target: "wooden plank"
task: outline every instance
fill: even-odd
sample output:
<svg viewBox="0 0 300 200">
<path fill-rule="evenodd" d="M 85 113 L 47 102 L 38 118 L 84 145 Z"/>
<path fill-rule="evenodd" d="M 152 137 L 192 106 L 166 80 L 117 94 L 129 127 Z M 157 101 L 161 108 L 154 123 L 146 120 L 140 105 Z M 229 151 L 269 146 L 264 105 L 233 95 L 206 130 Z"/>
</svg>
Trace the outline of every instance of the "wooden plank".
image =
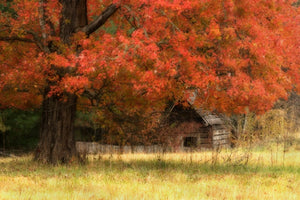
<svg viewBox="0 0 300 200">
<path fill-rule="evenodd" d="M 209 132 L 210 131 L 210 127 L 201 127 L 200 129 L 199 127 L 199 132 Z"/>
<path fill-rule="evenodd" d="M 200 143 L 203 144 L 208 143 L 212 143 L 212 139 L 210 138 L 206 138 L 204 139 L 200 139 Z"/>
<path fill-rule="evenodd" d="M 212 128 L 213 131 L 222 130 L 227 129 L 226 126 L 222 125 L 213 125 Z"/>
<path fill-rule="evenodd" d="M 220 124 L 224 124 L 223 120 L 217 115 L 213 114 L 209 112 L 204 111 L 204 110 L 199 109 L 197 110 L 196 110 L 198 114 L 202 117 L 204 121 L 208 123 L 209 125 Z"/>
<path fill-rule="evenodd" d="M 206 137 L 211 133 L 208 131 L 198 131 L 190 133 L 187 135 L 196 135 L 202 137 Z"/>
<path fill-rule="evenodd" d="M 215 134 L 211 137 L 223 136 L 224 135 L 229 136 L 231 134 L 227 133 L 217 133 L 219 134 Z"/>
<path fill-rule="evenodd" d="M 209 133 L 201 133 L 200 136 L 200 138 L 205 138 L 209 137 Z"/>
<path fill-rule="evenodd" d="M 224 122 L 219 118 L 212 118 L 210 119 L 206 119 L 207 122 L 211 125 L 220 124 L 224 124 Z"/>
<path fill-rule="evenodd" d="M 210 119 L 219 118 L 219 117 L 213 114 L 209 114 L 205 115 L 206 120 L 207 119 Z"/>
<path fill-rule="evenodd" d="M 230 133 L 228 130 L 224 129 L 225 130 L 221 130 L 213 131 L 213 134 L 214 136 L 219 135 L 229 135 Z"/>
<path fill-rule="evenodd" d="M 200 140 L 205 139 L 212 138 L 210 137 L 200 137 L 199 136 Z"/>
<path fill-rule="evenodd" d="M 222 139 L 215 140 L 212 142 L 216 142 L 225 141 L 229 141 L 227 140 L 229 139 L 226 138 Z"/>
<path fill-rule="evenodd" d="M 227 139 L 230 137 L 227 135 L 216 135 L 218 136 L 213 136 L 213 140 L 219 140 L 223 139 Z"/>
<path fill-rule="evenodd" d="M 222 138 L 224 139 L 219 139 L 213 140 L 213 142 L 224 141 L 229 141 L 229 139 L 227 138 Z"/>
<path fill-rule="evenodd" d="M 214 146 L 224 144 L 229 144 L 229 141 L 227 140 L 220 140 L 216 141 L 213 141 L 213 144 Z"/>
<path fill-rule="evenodd" d="M 229 138 L 229 135 L 225 134 L 226 135 L 222 134 L 224 135 L 216 135 L 212 137 L 214 140 L 217 140 L 221 138 Z"/>
</svg>

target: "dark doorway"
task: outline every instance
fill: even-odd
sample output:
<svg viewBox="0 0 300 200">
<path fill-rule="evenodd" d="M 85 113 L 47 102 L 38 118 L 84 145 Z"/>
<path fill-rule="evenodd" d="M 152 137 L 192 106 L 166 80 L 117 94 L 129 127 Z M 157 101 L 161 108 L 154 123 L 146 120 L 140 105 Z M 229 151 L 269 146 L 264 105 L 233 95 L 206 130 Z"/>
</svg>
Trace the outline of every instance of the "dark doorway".
<svg viewBox="0 0 300 200">
<path fill-rule="evenodd" d="M 196 147 L 197 145 L 197 137 L 185 137 L 184 140 L 184 147 Z"/>
</svg>

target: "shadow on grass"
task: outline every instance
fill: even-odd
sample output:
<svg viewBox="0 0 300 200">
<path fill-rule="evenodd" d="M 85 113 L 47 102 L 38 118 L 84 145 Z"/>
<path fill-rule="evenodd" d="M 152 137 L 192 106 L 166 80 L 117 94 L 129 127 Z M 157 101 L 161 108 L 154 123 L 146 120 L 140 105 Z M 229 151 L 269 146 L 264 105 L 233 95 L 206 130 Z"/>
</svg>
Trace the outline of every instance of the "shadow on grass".
<svg viewBox="0 0 300 200">
<path fill-rule="evenodd" d="M 115 159 L 102 159 L 91 161 L 84 165 L 80 165 L 76 164 L 52 166 L 39 164 L 35 162 L 30 158 L 25 159 L 23 158 L 17 158 L 7 162 L 0 162 L 0 175 L 12 176 L 16 176 L 20 175 L 25 176 L 33 176 L 35 175 L 44 177 L 48 177 L 64 175 L 70 175 L 78 177 L 91 173 L 101 173 L 107 175 L 133 173 L 138 176 L 143 177 L 150 173 L 153 174 L 159 174 L 163 175 L 166 174 L 179 173 L 184 174 L 189 177 L 208 175 L 225 175 L 229 174 L 238 175 L 251 175 L 257 174 L 270 176 L 275 178 L 279 176 L 289 174 L 300 175 L 300 167 L 296 166 L 268 166 L 248 164 L 218 163 L 214 164 L 209 163 L 176 161 L 159 159 L 143 159 L 127 161 Z"/>
<path fill-rule="evenodd" d="M 210 175 L 217 174 L 232 174 L 241 175 L 249 173 L 251 174 L 254 173 L 276 173 L 280 174 L 287 173 L 300 174 L 300 167 L 292 166 L 271 166 L 253 165 L 249 164 L 247 165 L 243 164 L 221 163 L 214 164 L 208 163 L 191 162 L 175 161 L 154 160 L 150 161 L 144 160 L 140 160 L 127 162 L 121 161 L 113 161 L 105 160 L 100 163 L 105 166 L 105 169 L 115 171 L 121 171 L 130 169 L 142 173 L 152 171 L 166 171 L 164 172 L 174 171 L 184 173 L 189 175 L 197 173 L 202 174 Z"/>
</svg>

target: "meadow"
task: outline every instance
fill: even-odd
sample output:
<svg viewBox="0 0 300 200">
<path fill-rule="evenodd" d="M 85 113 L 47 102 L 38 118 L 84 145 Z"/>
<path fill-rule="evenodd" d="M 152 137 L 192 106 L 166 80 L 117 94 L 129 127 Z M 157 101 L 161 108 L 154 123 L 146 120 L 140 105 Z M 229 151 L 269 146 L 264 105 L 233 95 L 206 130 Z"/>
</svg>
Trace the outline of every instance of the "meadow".
<svg viewBox="0 0 300 200">
<path fill-rule="evenodd" d="M 300 199 L 300 152 L 297 146 L 290 147 L 288 151 L 283 151 L 282 147 L 275 146 L 270 148 L 261 148 L 250 149 L 246 148 L 228 149 L 217 151 L 209 151 L 194 153 L 143 154 L 103 155 L 90 155 L 85 165 L 75 164 L 52 166 L 39 164 L 33 161 L 31 155 L 9 158 L 0 158 L 0 199 L 77 199 L 116 199 L 120 200 L 145 199 L 158 200 L 185 199 L 190 200 L 197 199 L 273 199 L 296 200 Z"/>
</svg>

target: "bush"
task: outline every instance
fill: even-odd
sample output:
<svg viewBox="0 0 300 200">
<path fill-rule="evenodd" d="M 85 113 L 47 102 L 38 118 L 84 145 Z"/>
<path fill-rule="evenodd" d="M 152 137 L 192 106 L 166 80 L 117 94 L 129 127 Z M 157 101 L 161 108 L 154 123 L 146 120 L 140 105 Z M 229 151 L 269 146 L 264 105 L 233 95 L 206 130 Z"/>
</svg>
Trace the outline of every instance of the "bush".
<svg viewBox="0 0 300 200">
<path fill-rule="evenodd" d="M 38 110 L 25 111 L 13 109 L 8 109 L 0 111 L 0 115 L 2 120 L 2 125 L 6 130 L 3 129 L 1 132 L 3 137 L 0 137 L 0 147 L 4 149 L 4 144 L 6 149 L 10 149 L 10 150 L 14 149 L 25 150 L 25 151 L 29 150 L 33 150 L 36 146 L 38 142 L 39 129 L 40 121 L 40 111 Z M 5 138 L 5 143 L 2 142 Z"/>
</svg>

